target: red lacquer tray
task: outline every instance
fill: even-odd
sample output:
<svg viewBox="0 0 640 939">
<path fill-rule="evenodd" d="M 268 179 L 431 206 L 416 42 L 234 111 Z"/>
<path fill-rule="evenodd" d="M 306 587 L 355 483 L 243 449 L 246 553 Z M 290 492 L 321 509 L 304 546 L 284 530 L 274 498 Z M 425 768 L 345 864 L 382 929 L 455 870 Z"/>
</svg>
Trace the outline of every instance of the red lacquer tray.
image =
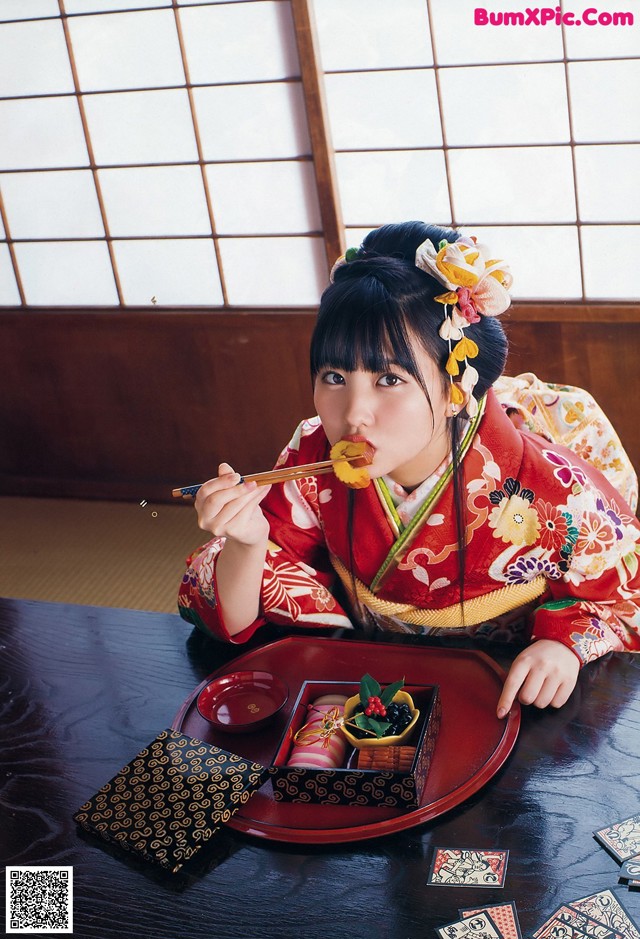
<svg viewBox="0 0 640 939">
<path fill-rule="evenodd" d="M 505 720 L 499 721 L 494 713 L 506 673 L 484 653 L 464 650 L 293 636 L 250 651 L 215 672 L 190 694 L 173 720 L 173 729 L 270 766 L 303 680 L 358 681 L 368 671 L 383 685 L 404 676 L 406 684 L 439 684 L 442 701 L 442 722 L 421 806 L 415 809 L 314 805 L 275 801 L 269 781 L 228 821 L 229 827 L 257 837 L 283 842 L 330 844 L 370 839 L 403 830 L 433 819 L 463 802 L 487 782 L 505 762 L 515 743 L 520 725 L 520 708 L 516 703 Z M 196 710 L 196 696 L 212 677 L 241 669 L 265 670 L 283 678 L 291 690 L 287 704 L 270 726 L 255 734 L 232 735 L 216 731 Z"/>
</svg>

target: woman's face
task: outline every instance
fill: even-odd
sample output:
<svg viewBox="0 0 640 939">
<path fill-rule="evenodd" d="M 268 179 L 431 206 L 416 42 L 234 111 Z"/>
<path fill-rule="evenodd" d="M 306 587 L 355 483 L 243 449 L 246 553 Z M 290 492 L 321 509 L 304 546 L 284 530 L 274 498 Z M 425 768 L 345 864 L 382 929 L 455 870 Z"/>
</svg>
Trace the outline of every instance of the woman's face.
<svg viewBox="0 0 640 939">
<path fill-rule="evenodd" d="M 398 366 L 391 365 L 386 372 L 374 373 L 358 370 L 351 372 L 338 368 L 324 367 L 316 377 L 314 387 L 314 402 L 330 444 L 353 436 L 364 437 L 375 449 L 374 461 L 367 469 L 372 479 L 387 475 L 405 488 L 414 488 L 433 472 L 450 451 L 450 440 L 447 425 L 449 413 L 449 397 L 439 369 L 419 343 L 415 339 L 410 344 L 430 397 L 433 413 L 422 387 L 411 375 Z"/>
</svg>

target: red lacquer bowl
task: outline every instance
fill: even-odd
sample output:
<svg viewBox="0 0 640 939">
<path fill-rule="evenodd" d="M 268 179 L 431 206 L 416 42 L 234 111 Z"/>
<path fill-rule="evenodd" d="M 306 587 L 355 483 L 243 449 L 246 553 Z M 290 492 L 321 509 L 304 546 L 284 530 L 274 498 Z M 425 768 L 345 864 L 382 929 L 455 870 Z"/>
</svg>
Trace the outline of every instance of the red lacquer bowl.
<svg viewBox="0 0 640 939">
<path fill-rule="evenodd" d="M 197 697 L 197 708 L 200 714 L 218 730 L 229 733 L 252 733 L 268 724 L 284 706 L 288 698 L 289 692 L 287 685 L 279 678 L 268 672 L 262 671 L 243 671 L 227 674 L 208 683 Z"/>
</svg>

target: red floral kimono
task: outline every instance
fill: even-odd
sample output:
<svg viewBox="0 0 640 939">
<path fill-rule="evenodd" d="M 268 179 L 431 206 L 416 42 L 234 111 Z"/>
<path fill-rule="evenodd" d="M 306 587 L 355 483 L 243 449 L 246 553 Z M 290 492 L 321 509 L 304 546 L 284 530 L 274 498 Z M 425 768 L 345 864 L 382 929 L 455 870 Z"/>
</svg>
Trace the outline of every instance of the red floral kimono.
<svg viewBox="0 0 640 939">
<path fill-rule="evenodd" d="M 192 556 L 179 593 L 179 609 L 183 618 L 228 641 L 244 643 L 264 621 L 314 628 L 352 627 L 353 621 L 372 622 L 383 628 L 426 634 L 470 634 L 502 639 L 554 639 L 569 647 L 584 664 L 612 650 L 640 650 L 640 525 L 627 504 L 601 473 L 568 450 L 514 426 L 491 390 L 466 432 L 463 447 L 467 542 L 464 575 L 464 604 L 461 608 L 457 543 L 451 467 L 447 467 L 407 526 L 403 525 L 383 479 L 362 490 L 348 490 L 333 474 L 276 484 L 261 505 L 271 528 L 262 587 L 260 618 L 239 634 L 229 637 L 216 598 L 216 560 L 225 539 L 215 538 Z M 318 417 L 302 423 L 276 465 L 287 466 L 327 459 L 329 445 Z M 351 547 L 347 522 L 350 493 L 353 503 Z"/>
</svg>

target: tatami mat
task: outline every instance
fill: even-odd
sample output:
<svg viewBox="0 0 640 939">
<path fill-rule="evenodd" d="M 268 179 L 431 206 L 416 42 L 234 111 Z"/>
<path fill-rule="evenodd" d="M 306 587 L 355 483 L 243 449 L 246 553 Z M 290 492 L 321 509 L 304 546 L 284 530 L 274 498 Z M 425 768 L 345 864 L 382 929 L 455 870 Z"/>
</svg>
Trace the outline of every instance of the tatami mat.
<svg viewBox="0 0 640 939">
<path fill-rule="evenodd" d="M 0 502 L 0 596 L 103 606 L 111 606 L 175 613 L 178 586 L 184 571 L 184 560 L 191 551 L 210 537 L 198 528 L 194 508 L 189 505 L 144 505 L 116 502 L 1 497 Z"/>
</svg>

